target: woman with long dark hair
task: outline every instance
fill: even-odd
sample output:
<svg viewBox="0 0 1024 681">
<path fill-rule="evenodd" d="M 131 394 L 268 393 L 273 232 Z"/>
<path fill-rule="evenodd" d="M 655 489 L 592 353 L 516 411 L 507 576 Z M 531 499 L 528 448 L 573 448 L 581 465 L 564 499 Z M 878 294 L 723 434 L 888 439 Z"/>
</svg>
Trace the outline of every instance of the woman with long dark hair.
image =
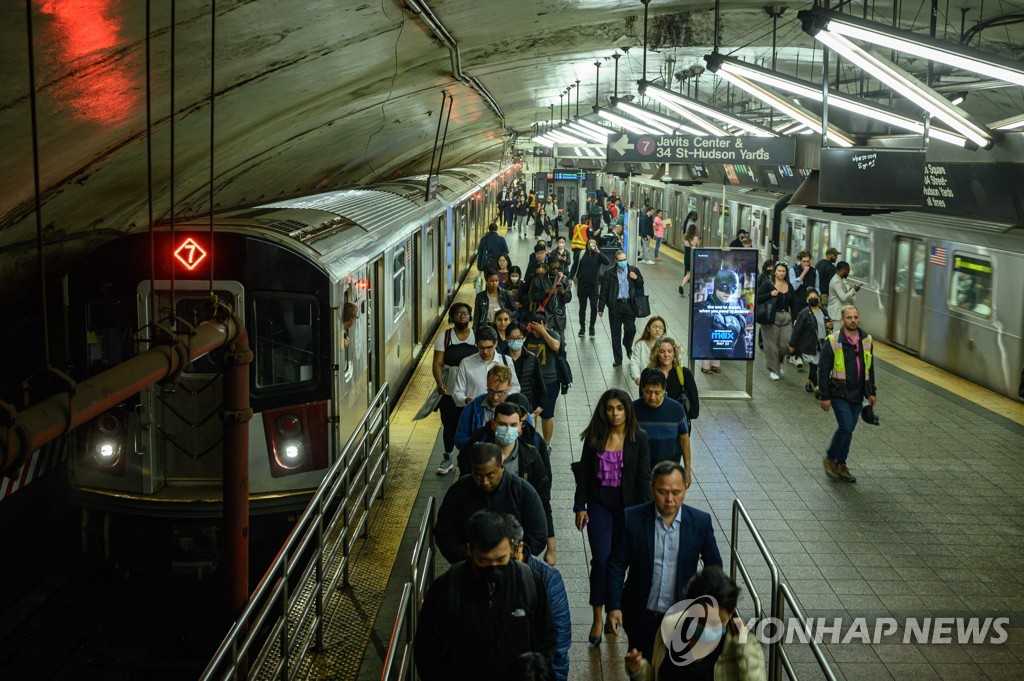
<svg viewBox="0 0 1024 681">
<path fill-rule="evenodd" d="M 686 293 L 686 287 L 692 276 L 692 249 L 700 246 L 700 240 L 697 234 L 697 224 L 689 224 L 689 215 L 687 221 L 688 225 L 684 234 L 683 240 L 684 250 L 684 276 L 678 290 L 680 294 L 685 297 Z M 691 215 L 696 216 L 695 212 L 691 212 Z"/>
<path fill-rule="evenodd" d="M 588 526 L 588 538 L 592 554 L 590 578 L 590 601 L 593 611 L 593 620 L 588 639 L 592 646 L 600 645 L 602 637 L 603 610 L 609 590 L 608 565 L 613 535 L 623 532 L 625 508 L 651 499 L 651 468 L 648 438 L 637 422 L 632 399 L 621 389 L 610 389 L 601 396 L 589 424 L 581 434 L 583 448 L 580 461 L 573 465 L 576 487 L 574 502 L 577 528 L 581 531 Z"/>
<path fill-rule="evenodd" d="M 793 317 L 791 312 L 794 294 L 788 279 L 788 266 L 783 262 L 776 262 L 773 268 L 771 280 L 763 282 L 757 290 L 756 301 L 757 305 L 772 301 L 774 305 L 774 316 L 770 323 L 760 325 L 764 346 L 766 363 L 770 379 L 777 382 L 783 373 L 782 361 L 788 353 Z"/>
</svg>

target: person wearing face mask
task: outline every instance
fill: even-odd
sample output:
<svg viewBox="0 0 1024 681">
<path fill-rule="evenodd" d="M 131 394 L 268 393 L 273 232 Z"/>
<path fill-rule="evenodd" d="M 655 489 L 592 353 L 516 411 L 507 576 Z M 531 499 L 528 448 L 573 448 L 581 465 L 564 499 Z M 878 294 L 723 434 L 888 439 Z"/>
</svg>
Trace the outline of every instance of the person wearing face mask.
<svg viewBox="0 0 1024 681">
<path fill-rule="evenodd" d="M 789 343 L 789 351 L 809 365 L 809 372 L 805 387 L 806 391 L 818 397 L 819 393 L 817 382 L 818 378 L 817 367 L 821 344 L 833 327 L 833 323 L 826 309 L 820 306 L 820 294 L 815 288 L 808 286 L 805 292 L 806 305 L 797 316 Z"/>
<path fill-rule="evenodd" d="M 590 239 L 587 243 L 586 253 L 581 257 L 572 275 L 577 284 L 577 294 L 579 302 L 579 327 L 578 336 L 582 337 L 587 326 L 587 307 L 590 307 L 590 316 L 589 335 L 594 338 L 600 290 L 600 276 L 603 269 L 611 266 L 611 262 L 608 257 L 601 252 L 596 240 Z"/>
<path fill-rule="evenodd" d="M 505 288 L 512 297 L 513 301 L 514 309 L 519 310 L 522 306 L 520 301 L 520 297 L 523 286 L 523 276 L 521 267 L 514 265 L 509 268 L 508 280 Z"/>
<path fill-rule="evenodd" d="M 423 681 L 474 681 L 480 678 L 482 670 L 503 669 L 512 665 L 522 654 L 535 652 L 551 659 L 556 653 L 556 636 L 545 584 L 525 563 L 514 559 L 512 543 L 513 531 L 506 512 L 491 509 L 479 511 L 466 519 L 467 532 L 458 555 L 451 568 L 439 576 L 429 587 L 419 614 L 413 646 L 413 657 L 419 678 Z M 529 551 L 529 529 L 525 529 L 524 549 Z"/>
<path fill-rule="evenodd" d="M 613 366 L 617 367 L 622 365 L 622 351 L 624 346 L 627 356 L 632 357 L 632 345 L 636 330 L 635 326 L 636 312 L 634 306 L 634 301 L 638 292 L 643 290 L 643 276 L 637 268 L 628 265 L 626 253 L 619 249 L 616 253 L 616 266 L 608 270 L 601 279 L 601 289 L 598 301 L 598 317 L 603 316 L 605 307 L 609 309 L 614 361 Z"/>
<path fill-rule="evenodd" d="M 531 281 L 528 295 L 531 307 L 534 312 L 543 312 L 550 324 L 559 334 L 563 334 L 566 326 L 566 304 L 572 300 L 571 283 L 569 278 L 560 271 L 561 264 L 552 254 L 549 258 L 547 263 L 539 262 L 535 271 L 535 276 Z"/>
<path fill-rule="evenodd" d="M 547 392 L 540 364 L 537 356 L 525 348 L 526 334 L 523 327 L 518 325 L 512 325 L 508 330 L 508 355 L 513 361 L 517 376 L 520 381 L 520 392 L 527 397 L 530 404 L 532 415 L 537 418 L 545 409 L 547 404 Z"/>
<path fill-rule="evenodd" d="M 709 565 L 686 584 L 685 599 L 712 599 L 717 608 L 711 608 L 704 612 L 685 610 L 673 613 L 664 618 L 653 642 L 653 654 L 650 660 L 644 658 L 637 648 L 632 648 L 624 658 L 625 668 L 631 681 L 673 681 L 680 679 L 699 681 L 767 681 L 766 661 L 759 640 L 747 630 L 736 610 L 741 589 L 719 566 Z M 671 643 L 674 650 L 691 649 L 686 666 L 674 663 L 668 652 Z M 700 642 L 690 644 L 695 636 L 700 636 Z"/>
<path fill-rule="evenodd" d="M 512 473 L 504 470 L 501 449 L 493 443 L 478 443 L 466 451 L 471 473 L 456 480 L 445 494 L 438 510 L 434 531 L 437 548 L 450 564 L 465 558 L 468 520 L 477 510 L 489 509 L 515 515 L 525 529 L 527 545 L 532 555 L 539 555 L 546 549 L 548 529 L 543 504 L 533 485 Z"/>
<path fill-rule="evenodd" d="M 572 256 L 571 252 L 566 246 L 566 239 L 563 235 L 556 238 L 556 247 L 552 252 L 552 256 L 557 259 L 560 264 L 560 268 L 563 273 L 568 273 L 570 269 Z"/>
<path fill-rule="evenodd" d="M 450 307 L 449 318 L 453 326 L 439 335 L 435 344 L 432 369 L 437 391 L 440 395 L 438 407 L 442 424 L 443 458 L 437 470 L 437 475 L 447 475 L 454 467 L 453 453 L 456 432 L 463 406 L 455 402 L 454 393 L 458 368 L 462 360 L 474 354 L 476 341 L 474 331 L 469 325 L 472 318 L 470 305 L 462 302 L 456 302 Z"/>
<path fill-rule="evenodd" d="M 459 471 L 464 475 L 470 474 L 469 453 L 477 443 L 490 443 L 499 447 L 502 454 L 502 464 L 507 474 L 511 473 L 530 483 L 538 493 L 543 507 L 547 524 L 547 539 L 545 559 L 548 564 L 554 565 L 556 560 L 556 546 L 551 501 L 551 479 L 543 457 L 525 434 L 524 425 L 524 415 L 516 404 L 504 401 L 496 406 L 491 420 L 472 433 L 464 450 L 460 452 L 458 459 Z"/>
<path fill-rule="evenodd" d="M 493 419 L 495 408 L 502 403 L 511 392 L 511 368 L 498 364 L 488 370 L 486 379 L 487 385 L 486 392 L 473 399 L 462 411 L 455 434 L 454 444 L 460 451 L 464 451 L 471 442 L 471 437 L 475 431 Z M 460 474 L 467 474 L 469 469 L 460 463 Z"/>
</svg>

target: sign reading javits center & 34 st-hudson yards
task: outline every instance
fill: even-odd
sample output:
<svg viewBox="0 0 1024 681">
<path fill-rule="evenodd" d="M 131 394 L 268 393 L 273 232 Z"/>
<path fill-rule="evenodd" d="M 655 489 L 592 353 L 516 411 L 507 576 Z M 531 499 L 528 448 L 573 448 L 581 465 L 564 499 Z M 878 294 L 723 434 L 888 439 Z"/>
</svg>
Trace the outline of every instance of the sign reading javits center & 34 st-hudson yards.
<svg viewBox="0 0 1024 681">
<path fill-rule="evenodd" d="M 796 153 L 796 138 L 785 137 L 652 135 L 623 133 L 609 136 L 607 156 L 607 161 L 673 163 L 679 164 L 698 163 L 709 163 L 763 165 L 794 165 Z"/>
</svg>

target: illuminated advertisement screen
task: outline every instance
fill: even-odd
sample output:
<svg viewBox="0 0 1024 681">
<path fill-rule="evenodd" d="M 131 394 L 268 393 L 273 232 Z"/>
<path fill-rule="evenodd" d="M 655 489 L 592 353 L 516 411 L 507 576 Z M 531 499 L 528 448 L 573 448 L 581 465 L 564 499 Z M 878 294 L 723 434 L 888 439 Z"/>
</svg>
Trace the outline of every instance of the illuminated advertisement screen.
<svg viewBox="0 0 1024 681">
<path fill-rule="evenodd" d="M 755 285 L 758 272 L 758 253 L 756 249 L 694 248 L 692 252 L 692 288 L 690 324 L 690 357 L 695 360 L 753 360 L 756 345 L 754 341 L 754 313 Z"/>
</svg>

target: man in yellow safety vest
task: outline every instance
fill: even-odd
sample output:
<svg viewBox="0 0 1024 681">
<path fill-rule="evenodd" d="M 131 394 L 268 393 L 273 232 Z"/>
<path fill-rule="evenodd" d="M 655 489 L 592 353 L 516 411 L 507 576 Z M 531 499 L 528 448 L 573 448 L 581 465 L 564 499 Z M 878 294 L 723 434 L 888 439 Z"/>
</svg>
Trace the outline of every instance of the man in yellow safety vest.
<svg viewBox="0 0 1024 681">
<path fill-rule="evenodd" d="M 853 435 L 865 398 L 873 408 L 876 401 L 875 371 L 873 364 L 873 341 L 870 335 L 859 329 L 859 311 L 854 305 L 848 305 L 842 308 L 842 329 L 828 334 L 822 346 L 818 367 L 821 408 L 826 412 L 833 410 L 838 424 L 823 462 L 826 474 L 833 480 L 840 480 L 853 483 L 857 479 L 848 471 L 847 460 Z"/>
</svg>

